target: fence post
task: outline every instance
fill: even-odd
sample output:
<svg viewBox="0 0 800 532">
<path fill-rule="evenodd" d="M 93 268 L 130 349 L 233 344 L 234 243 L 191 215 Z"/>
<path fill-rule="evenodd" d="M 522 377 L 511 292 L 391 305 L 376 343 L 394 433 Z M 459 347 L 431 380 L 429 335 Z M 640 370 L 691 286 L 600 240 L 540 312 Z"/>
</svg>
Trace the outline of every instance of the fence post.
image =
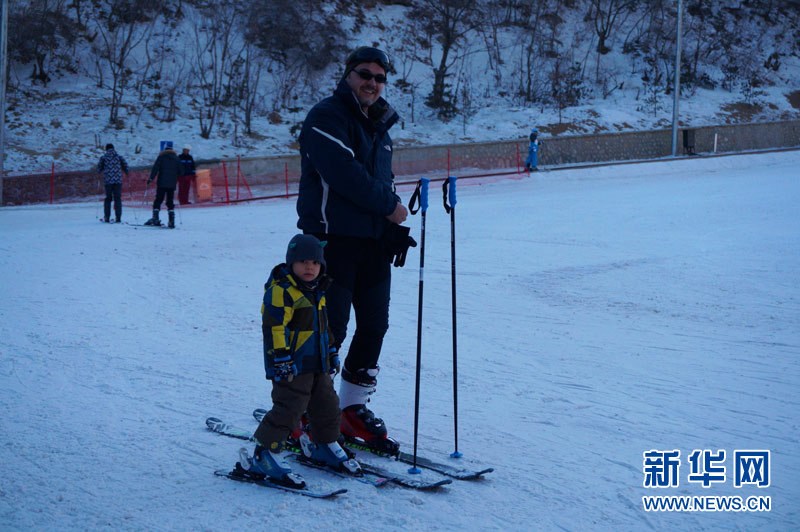
<svg viewBox="0 0 800 532">
<path fill-rule="evenodd" d="M 289 187 L 288 166 L 288 162 L 285 162 L 285 183 L 286 199 L 290 198 L 289 197 Z"/>
<path fill-rule="evenodd" d="M 223 167 L 224 181 L 226 200 L 226 204 L 230 205 L 229 188 L 229 184 L 225 161 L 224 163 L 224 160 L 222 164 Z"/>
<path fill-rule="evenodd" d="M 235 197 L 238 202 L 239 199 L 239 182 L 241 173 L 240 166 L 240 155 L 237 155 L 237 163 L 236 184 L 236 195 Z"/>
<path fill-rule="evenodd" d="M 54 160 L 51 164 L 50 188 L 50 204 L 54 204 Z"/>
</svg>

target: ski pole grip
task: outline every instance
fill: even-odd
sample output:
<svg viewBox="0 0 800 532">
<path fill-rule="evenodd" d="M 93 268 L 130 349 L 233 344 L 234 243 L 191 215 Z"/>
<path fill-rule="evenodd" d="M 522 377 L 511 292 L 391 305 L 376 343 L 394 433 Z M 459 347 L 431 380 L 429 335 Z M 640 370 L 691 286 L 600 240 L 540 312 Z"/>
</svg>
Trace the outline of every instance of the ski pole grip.
<svg viewBox="0 0 800 532">
<path fill-rule="evenodd" d="M 454 176 L 449 176 L 449 201 L 451 208 L 455 207 L 457 202 L 456 197 L 456 182 L 457 178 Z"/>
<path fill-rule="evenodd" d="M 426 178 L 421 178 L 419 182 L 420 188 L 419 187 L 420 192 L 419 197 L 420 204 L 420 208 L 423 213 L 427 211 L 429 203 L 428 202 L 428 194 L 430 179 Z"/>
</svg>

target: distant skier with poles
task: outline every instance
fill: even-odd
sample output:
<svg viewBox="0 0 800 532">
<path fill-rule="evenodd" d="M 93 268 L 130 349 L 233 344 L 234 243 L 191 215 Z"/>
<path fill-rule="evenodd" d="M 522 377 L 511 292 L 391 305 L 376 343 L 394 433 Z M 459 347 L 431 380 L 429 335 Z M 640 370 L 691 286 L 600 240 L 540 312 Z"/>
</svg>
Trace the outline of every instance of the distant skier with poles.
<svg viewBox="0 0 800 532">
<path fill-rule="evenodd" d="M 105 153 L 100 159 L 97 168 L 98 172 L 102 173 L 104 177 L 104 186 L 106 195 L 104 201 L 104 222 L 110 223 L 110 215 L 112 196 L 113 198 L 116 224 L 121 222 L 122 208 L 121 194 L 122 188 L 122 172 L 127 178 L 129 175 L 129 167 L 125 159 L 116 152 L 113 144 L 109 143 L 105 147 Z"/>
<path fill-rule="evenodd" d="M 538 153 L 541 143 L 538 138 L 538 128 L 532 128 L 529 137 L 529 151 L 525 163 L 525 167 L 528 172 L 534 171 L 538 171 Z"/>
<path fill-rule="evenodd" d="M 391 283 L 391 263 L 402 267 L 409 247 L 417 244 L 409 235 L 409 228 L 398 225 L 406 220 L 408 211 L 395 191 L 392 167 L 392 142 L 388 131 L 399 119 L 398 113 L 381 97 L 391 65 L 387 54 L 377 48 L 359 47 L 348 56 L 343 75 L 333 95 L 316 104 L 307 115 L 300 135 L 301 173 L 297 206 L 299 228 L 328 242 L 325 251 L 327 271 L 334 281 L 327 294 L 331 328 L 339 349 L 346 335 L 351 309 L 355 310 L 356 325 L 342 371 L 339 395 L 342 412 L 341 430 L 346 439 L 359 441 L 389 452 L 396 452 L 400 446 L 389 437 L 385 424 L 365 405 L 377 388 L 378 364 L 384 338 L 387 331 Z"/>
<path fill-rule="evenodd" d="M 178 179 L 182 174 L 182 164 L 174 150 L 172 141 L 164 141 L 162 150 L 156 160 L 151 170 L 150 176 L 146 183 L 150 184 L 157 178 L 157 188 L 156 195 L 153 205 L 153 216 L 144 224 L 150 226 L 162 226 L 159 216 L 160 209 L 165 197 L 169 217 L 168 228 L 175 228 L 174 194 Z"/>
<path fill-rule="evenodd" d="M 302 416 L 307 409 L 313 441 L 304 433 L 299 438 L 304 455 L 313 461 L 356 476 L 362 473 L 357 461 L 349 458 L 337 441 L 340 435 L 340 418 L 339 401 L 333 385 L 333 377 L 341 368 L 334 339 L 329 330 L 325 294 L 332 280 L 325 274 L 326 262 L 322 252 L 325 244 L 312 235 L 297 234 L 289 242 L 285 262 L 274 267 L 265 286 L 262 308 L 263 351 L 266 378 L 272 381 L 272 408 L 261 421 L 254 434 L 256 446 L 252 456 L 242 456 L 242 465 L 249 464 L 249 472 L 268 477 L 281 484 L 297 488 L 305 486 L 301 478 L 293 473 L 281 454 L 287 437 L 300 423 Z"/>
</svg>

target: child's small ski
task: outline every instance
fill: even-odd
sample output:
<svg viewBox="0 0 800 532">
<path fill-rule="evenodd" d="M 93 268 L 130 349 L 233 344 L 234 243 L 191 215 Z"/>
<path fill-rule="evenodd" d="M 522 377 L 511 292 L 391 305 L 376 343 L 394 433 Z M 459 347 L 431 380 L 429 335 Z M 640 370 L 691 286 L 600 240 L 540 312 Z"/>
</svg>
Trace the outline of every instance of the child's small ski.
<svg viewBox="0 0 800 532">
<path fill-rule="evenodd" d="M 226 436 L 249 441 L 254 441 L 252 431 L 247 431 L 227 424 L 218 418 L 214 417 L 210 417 L 206 419 L 206 424 L 209 430 Z"/>
<path fill-rule="evenodd" d="M 455 464 L 450 464 L 418 456 L 416 458 L 416 466 L 433 471 L 458 480 L 475 480 L 480 478 L 485 474 L 495 471 L 491 467 L 474 470 L 467 469 Z M 415 464 L 414 455 L 400 451 L 396 454 L 383 452 L 382 450 L 371 447 L 364 442 L 345 437 L 346 445 L 353 450 L 369 452 L 377 456 L 394 459 L 401 462 L 411 465 Z M 266 410 L 259 408 L 253 411 L 253 416 L 259 423 L 266 413 Z M 244 431 L 225 426 L 226 429 L 237 431 L 240 434 L 225 434 L 227 435 L 241 438 Z"/>
<path fill-rule="evenodd" d="M 238 461 L 233 470 L 216 470 L 215 475 L 229 478 L 229 479 L 241 482 L 255 484 L 264 487 L 272 488 L 308 497 L 324 499 L 336 497 L 347 492 L 347 489 L 343 488 L 332 490 L 312 490 L 307 486 L 300 488 L 284 485 L 268 478 L 263 478 L 254 475 L 243 468 Z"/>
<path fill-rule="evenodd" d="M 407 488 L 426 491 L 433 490 L 452 483 L 451 478 L 428 480 L 411 475 L 392 472 L 379 466 L 360 462 L 364 474 L 368 478 L 367 482 L 379 487 L 388 482 Z M 208 429 L 222 435 L 248 441 L 254 441 L 251 432 L 230 425 L 215 417 L 208 417 L 206 422 Z M 304 457 L 299 447 L 288 446 L 287 450 L 298 456 L 294 459 L 302 465 L 324 470 L 343 477 L 359 480 L 359 477 L 337 472 L 325 466 L 319 466 Z"/>
</svg>

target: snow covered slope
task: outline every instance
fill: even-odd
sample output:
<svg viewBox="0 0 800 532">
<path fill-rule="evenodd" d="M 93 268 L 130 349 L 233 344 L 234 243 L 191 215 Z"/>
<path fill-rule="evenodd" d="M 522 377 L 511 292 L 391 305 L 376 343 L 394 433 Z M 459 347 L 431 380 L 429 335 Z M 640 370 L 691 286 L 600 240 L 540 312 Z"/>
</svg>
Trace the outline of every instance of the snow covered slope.
<svg viewBox="0 0 800 532">
<path fill-rule="evenodd" d="M 203 421 L 210 414 L 253 429 L 252 408 L 269 406 L 269 384 L 263 379 L 259 311 L 264 281 L 296 229 L 293 199 L 219 208 L 184 208 L 175 231 L 98 223 L 100 204 L 0 208 L 0 474 L 0 528 L 7 530 L 211 530 L 246 529 L 529 530 L 790 530 L 799 528 L 800 474 L 798 412 L 800 405 L 800 217 L 799 151 L 538 173 L 529 178 L 459 183 L 457 209 L 459 368 L 459 447 L 468 462 L 494 466 L 496 471 L 480 482 L 457 482 L 436 494 L 346 482 L 349 493 L 334 501 L 316 501 L 214 477 L 214 469 L 234 465 L 240 442 L 207 432 Z M 427 223 L 420 431 L 420 453 L 445 459 L 453 449 L 449 222 L 434 187 Z M 385 344 L 379 390 L 371 405 L 409 451 L 412 440 L 419 249 L 411 251 L 406 268 L 395 269 L 390 330 Z M 733 464 L 729 459 L 727 481 L 707 488 L 688 481 L 691 451 L 771 450 L 771 486 L 734 488 Z M 644 512 L 643 495 L 770 496 L 770 512 Z M 645 489 L 643 452 L 680 449 L 679 487 Z M 149 213 L 139 205 L 126 205 L 124 220 L 143 223 Z M 299 471 L 319 485 L 335 485 L 339 480 L 311 471 Z M 413 234 L 419 235 L 420 219 L 412 218 Z"/>
</svg>

